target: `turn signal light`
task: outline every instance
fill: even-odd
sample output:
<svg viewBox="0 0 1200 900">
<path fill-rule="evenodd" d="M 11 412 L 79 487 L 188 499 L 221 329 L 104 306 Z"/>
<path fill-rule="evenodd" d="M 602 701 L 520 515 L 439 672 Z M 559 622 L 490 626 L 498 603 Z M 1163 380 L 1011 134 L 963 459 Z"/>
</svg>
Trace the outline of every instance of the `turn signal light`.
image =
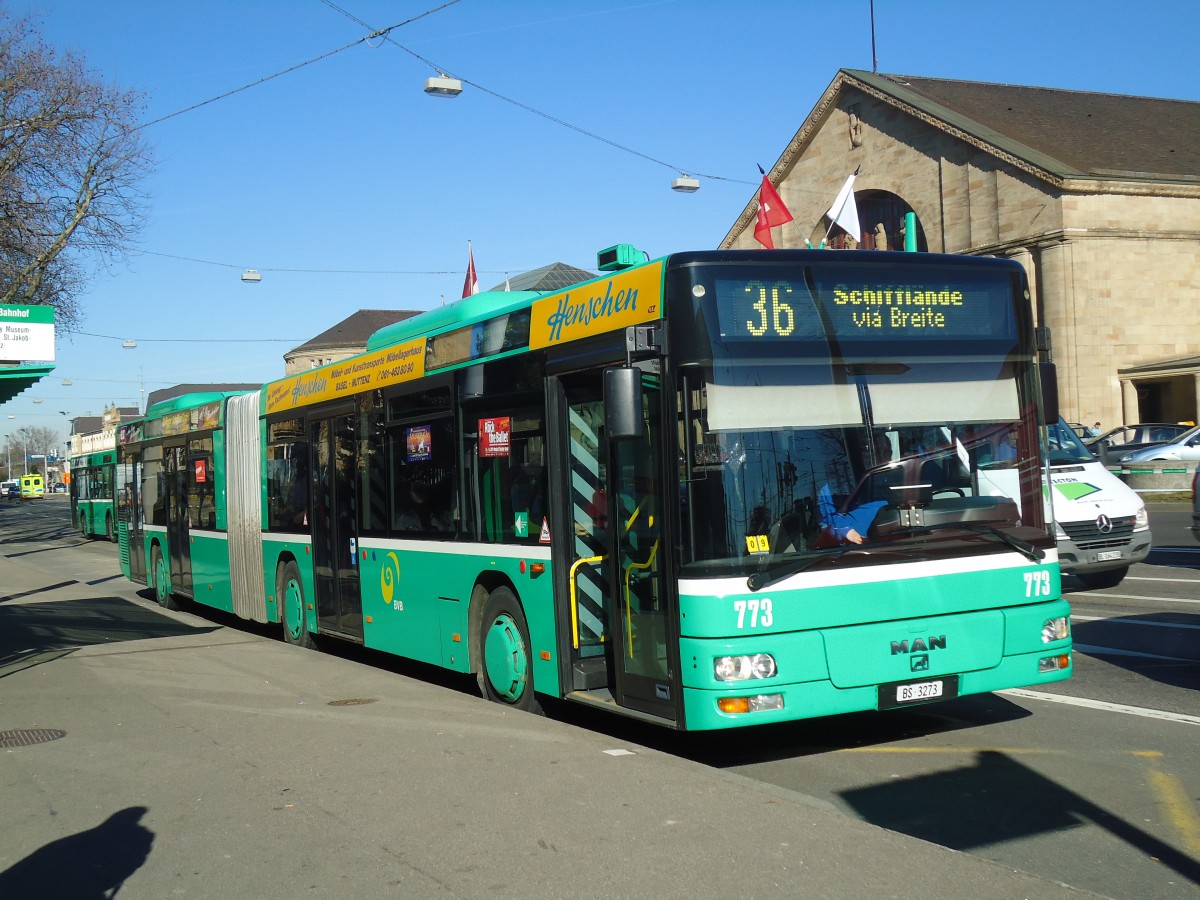
<svg viewBox="0 0 1200 900">
<path fill-rule="evenodd" d="M 1055 656 L 1043 658 L 1039 660 L 1039 673 L 1043 673 L 1064 670 L 1070 667 L 1070 654 L 1063 654 Z"/>
<path fill-rule="evenodd" d="M 722 712 L 730 714 L 740 714 L 772 710 L 779 710 L 784 708 L 783 696 L 779 694 L 765 694 L 741 697 L 722 697 L 717 700 L 718 709 Z"/>
</svg>

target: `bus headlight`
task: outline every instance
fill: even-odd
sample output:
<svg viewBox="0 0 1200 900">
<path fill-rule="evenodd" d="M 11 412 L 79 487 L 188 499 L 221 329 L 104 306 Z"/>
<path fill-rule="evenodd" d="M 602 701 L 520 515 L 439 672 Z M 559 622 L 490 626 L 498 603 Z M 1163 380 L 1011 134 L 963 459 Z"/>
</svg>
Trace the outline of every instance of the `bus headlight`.
<svg viewBox="0 0 1200 900">
<path fill-rule="evenodd" d="M 1070 635 L 1070 628 L 1069 617 L 1064 616 L 1046 620 L 1043 626 L 1041 637 L 1043 642 L 1046 643 L 1067 639 Z"/>
<path fill-rule="evenodd" d="M 769 654 L 758 654 L 720 657 L 714 659 L 714 677 L 719 681 L 739 681 L 770 678 L 777 674 L 777 668 L 774 658 Z"/>
</svg>

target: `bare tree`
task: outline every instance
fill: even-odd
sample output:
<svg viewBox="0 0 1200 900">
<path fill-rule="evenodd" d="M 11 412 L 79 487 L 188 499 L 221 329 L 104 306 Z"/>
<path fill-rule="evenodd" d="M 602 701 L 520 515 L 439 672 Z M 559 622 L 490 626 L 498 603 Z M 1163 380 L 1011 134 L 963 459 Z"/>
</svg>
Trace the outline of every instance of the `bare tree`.
<svg viewBox="0 0 1200 900">
<path fill-rule="evenodd" d="M 79 319 L 78 295 L 86 279 L 84 260 L 90 257 L 104 264 L 124 254 L 142 224 L 143 193 L 138 186 L 153 166 L 137 124 L 144 103 L 141 95 L 112 88 L 87 71 L 82 59 L 71 53 L 60 54 L 47 47 L 27 18 L 13 19 L 0 8 L 0 302 L 54 305 L 58 325 L 69 331 Z"/>
<path fill-rule="evenodd" d="M 4 478 L 7 480 L 28 472 L 43 474 L 48 466 L 48 457 L 58 450 L 65 454 L 63 439 L 59 431 L 53 428 L 38 426 L 25 426 L 7 437 L 0 464 L 6 471 Z M 30 456 L 38 456 L 40 460 L 30 460 Z"/>
</svg>

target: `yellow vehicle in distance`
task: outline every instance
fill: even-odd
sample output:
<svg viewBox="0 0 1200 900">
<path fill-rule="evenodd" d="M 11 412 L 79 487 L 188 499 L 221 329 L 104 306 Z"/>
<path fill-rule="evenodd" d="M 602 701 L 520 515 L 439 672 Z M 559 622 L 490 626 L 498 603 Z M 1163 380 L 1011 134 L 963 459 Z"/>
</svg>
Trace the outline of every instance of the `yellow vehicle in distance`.
<svg viewBox="0 0 1200 900">
<path fill-rule="evenodd" d="M 22 500 L 33 499 L 44 499 L 45 494 L 44 481 L 43 476 L 35 474 L 21 476 L 19 480 L 20 484 L 20 497 Z"/>
</svg>

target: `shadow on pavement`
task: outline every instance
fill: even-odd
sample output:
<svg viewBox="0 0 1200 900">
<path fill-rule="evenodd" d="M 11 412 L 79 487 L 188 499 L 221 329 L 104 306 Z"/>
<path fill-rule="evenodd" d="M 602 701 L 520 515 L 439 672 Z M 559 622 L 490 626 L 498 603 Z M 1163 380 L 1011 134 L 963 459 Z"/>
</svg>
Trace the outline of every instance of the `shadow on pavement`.
<svg viewBox="0 0 1200 900">
<path fill-rule="evenodd" d="M 1069 829 L 1090 823 L 1195 883 L 1200 883 L 1200 863 L 1138 827 L 998 751 L 984 751 L 977 754 L 973 765 L 843 792 L 840 796 L 867 822 L 964 852 L 996 844 Z"/>
<path fill-rule="evenodd" d="M 201 634 L 217 630 L 218 626 L 195 628 L 118 597 L 101 597 L 86 599 L 49 602 L 0 607 L 0 677 L 63 656 L 80 647 L 128 641 Z"/>
<path fill-rule="evenodd" d="M 548 716 L 624 741 L 629 741 L 716 768 L 733 768 L 889 743 L 964 730 L 1028 717 L 1033 713 L 999 695 L 983 694 L 901 710 L 855 713 L 801 721 L 716 732 L 675 732 L 562 701 L 544 703 Z"/>
<path fill-rule="evenodd" d="M 57 897 L 89 900 L 116 896 L 125 881 L 145 863 L 151 851 L 155 835 L 139 821 L 147 812 L 146 807 L 136 806 L 120 810 L 96 827 L 47 844 L 0 874 L 0 897 L 17 898 Z"/>
<path fill-rule="evenodd" d="M 1195 691 L 1200 689 L 1200 640 L 1196 636 L 1200 629 L 1200 616 L 1180 613 L 1147 613 L 1072 624 L 1072 631 L 1076 650 L 1160 683 Z"/>
</svg>

